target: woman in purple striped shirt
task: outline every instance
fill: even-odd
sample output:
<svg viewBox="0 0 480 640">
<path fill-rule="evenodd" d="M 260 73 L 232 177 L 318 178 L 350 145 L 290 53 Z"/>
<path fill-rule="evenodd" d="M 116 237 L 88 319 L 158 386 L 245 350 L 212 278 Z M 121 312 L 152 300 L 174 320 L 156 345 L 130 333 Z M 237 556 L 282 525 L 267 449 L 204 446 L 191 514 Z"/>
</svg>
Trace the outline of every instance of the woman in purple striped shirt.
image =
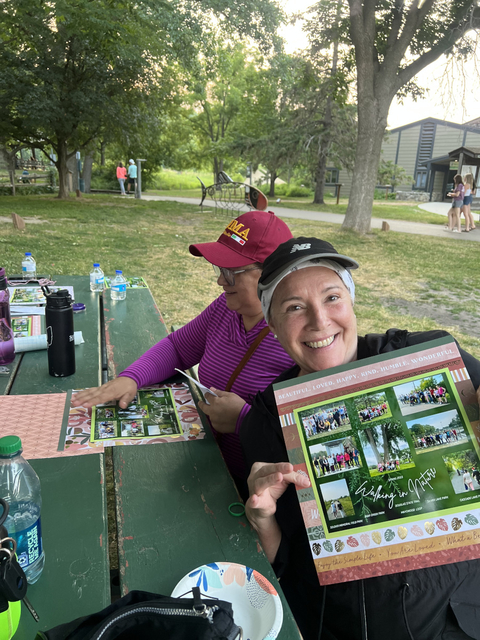
<svg viewBox="0 0 480 640">
<path fill-rule="evenodd" d="M 282 243 L 292 237 L 289 227 L 272 212 L 251 211 L 231 221 L 216 242 L 191 245 L 189 249 L 194 256 L 203 256 L 213 266 L 223 293 L 197 317 L 155 345 L 115 379 L 97 388 L 92 388 L 78 393 L 72 402 L 73 406 L 90 406 L 116 400 L 123 409 L 134 398 L 138 388 L 161 382 L 175 374 L 175 368 L 186 369 L 198 364 L 198 376 L 201 383 L 214 390 L 218 397 L 207 394 L 210 405 L 200 402 L 200 407 L 209 417 L 228 467 L 242 494 L 246 491 L 244 462 L 238 436 L 240 425 L 256 393 L 264 389 L 283 371 L 294 363 L 271 333 L 264 330 L 267 328 L 257 294 L 257 284 L 261 273 L 263 261 Z M 258 345 L 232 382 L 232 376 L 255 341 Z"/>
</svg>

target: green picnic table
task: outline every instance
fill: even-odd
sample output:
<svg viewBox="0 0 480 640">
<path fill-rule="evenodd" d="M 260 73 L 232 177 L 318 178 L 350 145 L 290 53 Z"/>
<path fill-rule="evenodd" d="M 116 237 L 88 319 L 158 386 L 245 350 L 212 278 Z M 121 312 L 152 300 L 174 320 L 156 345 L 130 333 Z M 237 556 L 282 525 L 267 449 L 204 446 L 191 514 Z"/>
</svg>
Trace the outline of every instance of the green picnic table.
<svg viewBox="0 0 480 640">
<path fill-rule="evenodd" d="M 150 445 L 113 447 L 116 515 L 120 584 L 122 595 L 136 588 L 168 595 L 184 575 L 201 565 L 213 562 L 235 562 L 249 566 L 265 576 L 281 594 L 284 611 L 284 622 L 279 638 L 285 640 L 300 638 L 296 625 L 273 572 L 245 516 L 232 517 L 227 507 L 238 500 L 238 495 L 209 427 L 203 440 Z M 45 569 L 38 583 L 30 587 L 28 595 L 41 617 L 37 625 L 24 606 L 16 639 L 33 638 L 36 629 L 45 629 L 103 608 L 110 603 L 110 577 L 108 556 L 107 515 L 104 475 L 104 454 L 90 454 L 76 457 L 31 460 L 41 479 L 43 501 L 42 526 L 46 558 Z M 102 295 L 90 293 L 88 277 L 62 277 L 56 279 L 59 285 L 73 285 L 76 301 L 86 303 L 86 312 L 75 315 L 75 330 L 83 332 L 85 344 L 76 347 L 76 374 L 59 380 L 48 375 L 46 351 L 28 352 L 16 358 L 9 381 L 1 380 L 0 393 L 24 394 L 57 392 L 98 385 L 101 380 L 115 376 L 168 332 L 148 289 L 128 289 L 125 301 L 111 301 L 109 289 Z"/>
</svg>

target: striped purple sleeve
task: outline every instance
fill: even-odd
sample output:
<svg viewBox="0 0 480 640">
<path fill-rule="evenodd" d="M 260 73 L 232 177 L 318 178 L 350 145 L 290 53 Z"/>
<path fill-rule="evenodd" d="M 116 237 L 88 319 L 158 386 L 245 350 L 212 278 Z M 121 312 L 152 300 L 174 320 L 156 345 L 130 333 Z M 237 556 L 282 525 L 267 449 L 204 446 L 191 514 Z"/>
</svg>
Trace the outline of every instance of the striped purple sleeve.
<svg viewBox="0 0 480 640">
<path fill-rule="evenodd" d="M 137 384 L 139 388 L 160 382 L 175 374 L 175 368 L 187 369 L 199 363 L 205 349 L 206 336 L 210 318 L 212 314 L 212 309 L 216 301 L 215 301 L 201 313 L 201 314 L 185 325 L 156 344 L 119 375 L 132 378 Z"/>
<path fill-rule="evenodd" d="M 238 436 L 242 422 L 245 417 L 250 410 L 251 409 L 251 405 L 247 403 L 245 403 L 245 404 L 242 408 L 238 416 L 235 429 L 235 434 Z"/>
</svg>

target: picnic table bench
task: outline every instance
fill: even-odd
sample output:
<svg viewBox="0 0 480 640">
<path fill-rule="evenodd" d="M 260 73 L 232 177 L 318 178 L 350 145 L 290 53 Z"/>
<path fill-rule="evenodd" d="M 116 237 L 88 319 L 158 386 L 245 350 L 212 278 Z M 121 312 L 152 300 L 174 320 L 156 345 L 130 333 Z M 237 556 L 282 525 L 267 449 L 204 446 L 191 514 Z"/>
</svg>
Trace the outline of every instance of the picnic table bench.
<svg viewBox="0 0 480 640">
<path fill-rule="evenodd" d="M 265 576 L 280 593 L 284 609 L 284 620 L 279 640 L 300 639 L 296 625 L 273 572 L 245 516 L 232 518 L 227 507 L 239 498 L 212 434 L 207 427 L 205 439 L 167 444 L 113 447 L 117 538 L 121 595 L 135 588 L 168 595 L 186 573 L 205 563 L 228 561 L 250 566 Z M 91 454 L 73 457 L 31 460 L 42 482 L 42 528 L 46 557 L 45 568 L 40 580 L 29 588 L 28 596 L 40 615 L 40 622 L 36 624 L 24 606 L 15 640 L 32 639 L 37 629 L 45 629 L 101 609 L 111 602 L 104 454 Z M 0 378 L 0 393 L 21 394 L 53 393 L 97 385 L 104 379 L 113 377 L 168 332 L 148 289 L 128 289 L 125 301 L 111 301 L 108 290 L 102 295 L 90 292 L 88 277 L 56 277 L 58 285 L 73 285 L 76 301 L 85 303 L 87 311 L 75 315 L 75 330 L 83 332 L 85 343 L 76 347 L 76 374 L 66 378 L 53 378 L 48 375 L 46 350 L 17 355 L 9 376 Z"/>
</svg>

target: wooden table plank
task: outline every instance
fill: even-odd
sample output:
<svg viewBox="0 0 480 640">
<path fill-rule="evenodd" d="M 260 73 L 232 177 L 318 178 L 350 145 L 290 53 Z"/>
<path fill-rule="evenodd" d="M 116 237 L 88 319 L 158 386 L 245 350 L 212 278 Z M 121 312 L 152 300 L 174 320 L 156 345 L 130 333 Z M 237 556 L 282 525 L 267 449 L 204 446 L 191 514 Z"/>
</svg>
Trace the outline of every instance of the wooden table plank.
<svg viewBox="0 0 480 640">
<path fill-rule="evenodd" d="M 40 476 L 42 488 L 42 533 L 46 557 L 44 570 L 38 582 L 28 587 L 28 596 L 41 618 L 37 624 L 23 604 L 19 629 L 14 640 L 32 640 L 37 630 L 47 630 L 57 625 L 97 611 L 110 604 L 110 589 L 107 532 L 106 502 L 104 476 L 104 455 L 92 454 L 74 457 L 34 460 L 30 463 Z"/>
<path fill-rule="evenodd" d="M 86 306 L 86 311 L 74 315 L 74 325 L 75 331 L 82 331 L 85 343 L 75 347 L 76 371 L 73 375 L 62 378 L 49 376 L 48 369 L 47 350 L 26 352 L 23 356 L 20 370 L 21 374 L 16 377 L 10 393 L 20 394 L 53 393 L 92 386 L 97 386 L 101 381 L 100 346 L 100 314 L 98 293 L 89 292 L 89 277 L 81 276 L 58 276 L 56 280 L 56 286 L 73 285 L 76 302 L 83 302 Z"/>
<path fill-rule="evenodd" d="M 151 295 L 150 289 L 141 289 L 127 289 L 126 299 L 122 301 L 113 301 L 110 297 L 110 290 L 104 291 L 104 316 L 106 344 L 110 379 L 114 378 L 148 349 L 168 334 L 162 317 Z"/>
<path fill-rule="evenodd" d="M 22 354 L 17 354 L 14 360 L 11 364 L 7 365 L 1 365 L 8 369 L 8 374 L 0 374 L 0 395 L 5 395 L 9 393 L 22 359 Z"/>
<path fill-rule="evenodd" d="M 118 544 L 121 588 L 123 595 L 134 588 L 169 595 L 178 581 L 191 570 L 205 563 L 225 561 L 236 562 L 252 567 L 269 579 L 279 591 L 284 608 L 284 623 L 279 639 L 293 640 L 299 637 L 296 625 L 273 572 L 246 518 L 233 517 L 228 512 L 228 505 L 238 500 L 238 495 L 216 443 L 208 429 L 205 440 L 152 445 L 114 447 L 113 452 L 117 514 Z M 117 302 L 105 301 L 105 321 L 107 328 L 107 350 L 111 361 L 109 370 L 112 377 L 120 372 L 168 332 L 148 290 L 127 290 L 127 300 Z"/>
<path fill-rule="evenodd" d="M 228 511 L 228 506 L 239 499 L 212 435 L 208 434 L 204 441 L 114 448 L 114 453 L 117 502 L 117 525 L 121 589 L 123 595 L 134 588 L 169 595 L 179 580 L 190 571 L 203 564 L 214 562 L 236 562 L 253 568 L 270 580 L 280 594 L 284 610 L 284 623 L 279 637 L 283 640 L 292 640 L 299 637 L 295 622 L 270 565 L 264 554 L 246 517 L 232 517 Z"/>
</svg>

